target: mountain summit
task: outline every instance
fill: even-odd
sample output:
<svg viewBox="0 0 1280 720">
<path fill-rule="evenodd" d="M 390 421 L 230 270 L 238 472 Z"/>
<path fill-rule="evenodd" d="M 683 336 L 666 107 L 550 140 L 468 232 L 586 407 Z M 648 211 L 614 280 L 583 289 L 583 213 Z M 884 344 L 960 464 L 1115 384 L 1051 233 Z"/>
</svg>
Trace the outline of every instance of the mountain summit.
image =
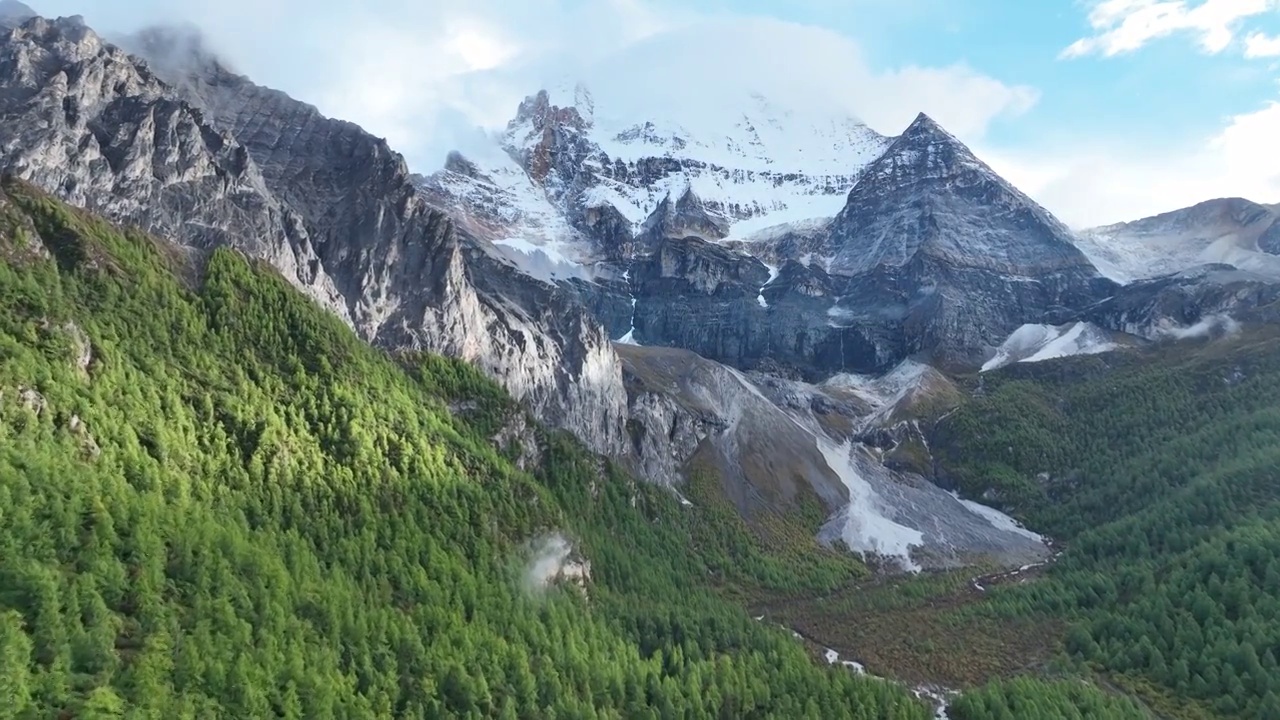
<svg viewBox="0 0 1280 720">
<path fill-rule="evenodd" d="M 969 148 L 922 112 L 885 152 L 861 172 L 831 230 L 829 271 L 855 275 L 879 267 L 903 267 L 920 253 L 950 265 L 982 269 L 1018 276 L 1034 276 L 1067 269 L 1089 275 L 1089 260 L 1074 246 L 1070 229 L 976 158 Z"/>
</svg>

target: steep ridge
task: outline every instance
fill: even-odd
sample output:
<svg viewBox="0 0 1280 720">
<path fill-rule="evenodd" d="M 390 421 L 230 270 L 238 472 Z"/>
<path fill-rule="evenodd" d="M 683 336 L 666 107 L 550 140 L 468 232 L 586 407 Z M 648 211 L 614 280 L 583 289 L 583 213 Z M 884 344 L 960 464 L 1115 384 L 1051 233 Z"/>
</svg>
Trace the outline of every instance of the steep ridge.
<svg viewBox="0 0 1280 720">
<path fill-rule="evenodd" d="M 814 250 L 829 273 L 853 276 L 848 297 L 832 310 L 842 324 L 884 326 L 901 331 L 905 352 L 928 352 L 945 362 L 974 363 L 1020 325 L 1074 312 L 1109 294 L 1115 285 L 1101 277 L 1075 245 L 1070 231 L 1048 212 L 993 172 L 959 141 L 922 113 L 881 157 L 864 169 L 823 243 Z"/>
<path fill-rule="evenodd" d="M 1105 327 L 1153 340 L 1199 336 L 1232 330 L 1238 321 L 1274 322 L 1277 316 L 1274 305 L 1280 280 L 1280 214 L 1272 207 L 1237 198 L 1209 200 L 1190 207 L 1139 220 L 1085 231 L 1078 236 L 1077 244 L 1104 273 L 1126 285 L 1088 310 L 1084 317 Z"/>
<path fill-rule="evenodd" d="M 131 43 L 175 84 L 166 84 L 146 65 L 101 39 L 75 19 L 33 20 L 11 31 L 3 41 L 4 127 L 0 134 L 5 169 L 79 205 L 180 240 L 200 250 L 228 243 L 267 260 L 350 322 L 367 339 L 387 346 L 428 349 L 468 359 L 504 382 L 514 395 L 528 401 L 547 421 L 574 431 L 598 451 L 613 452 L 622 447 L 622 413 L 626 405 L 616 361 L 601 329 L 554 288 L 533 280 L 495 259 L 419 195 L 400 156 L 353 124 L 326 119 L 314 109 L 229 72 L 188 38 L 165 30 L 143 33 Z"/>
<path fill-rule="evenodd" d="M 152 29 L 136 35 L 131 43 L 193 101 L 242 141 L 263 170 L 271 188 L 298 210 L 321 244 L 322 258 L 343 281 L 358 328 L 370 340 L 392 347 L 422 348 L 466 359 L 501 381 L 516 398 L 527 401 L 546 422 L 571 430 L 596 450 L 611 454 L 619 452 L 625 399 L 615 359 L 601 329 L 551 286 L 517 272 L 487 251 L 487 246 L 450 223 L 450 247 L 421 243 L 423 230 L 448 221 L 441 212 L 424 201 L 403 160 L 380 139 L 347 122 L 325 118 L 314 108 L 232 73 L 200 48 L 198 38 L 184 37 L 171 29 Z"/>
<path fill-rule="evenodd" d="M 1237 268 L 1280 278 L 1280 258 L 1273 238 L 1280 237 L 1280 214 L 1272 208 L 1240 198 L 1208 200 L 1193 206 L 1130 222 L 1090 229 L 1080 233 L 1077 244 L 1104 274 L 1122 283 L 1170 275 L 1208 264 L 1227 264 Z"/>
<path fill-rule="evenodd" d="M 965 145 L 922 112 L 883 154 L 861 171 L 842 211 L 836 217 L 825 249 L 829 252 L 828 271 L 854 276 L 880 268 L 902 268 L 921 255 L 943 264 L 980 269 L 1020 278 L 1059 272 L 1075 272 L 1087 279 L 1094 275 L 1086 257 L 1073 246 L 1070 231 L 1051 214 L 986 167 Z"/>
<path fill-rule="evenodd" d="M 181 101 L 151 72 L 136 65 L 124 51 L 103 41 L 76 18 L 53 21 L 35 17 L 9 29 L 0 38 L 0 168 L 47 189 L 72 202 L 117 220 L 183 239 L 191 247 L 203 249 L 231 242 L 279 267 L 284 275 L 344 317 L 351 317 L 332 280 L 321 267 L 311 238 L 300 218 L 271 194 L 261 172 L 238 141 L 208 124 L 200 114 Z"/>
</svg>

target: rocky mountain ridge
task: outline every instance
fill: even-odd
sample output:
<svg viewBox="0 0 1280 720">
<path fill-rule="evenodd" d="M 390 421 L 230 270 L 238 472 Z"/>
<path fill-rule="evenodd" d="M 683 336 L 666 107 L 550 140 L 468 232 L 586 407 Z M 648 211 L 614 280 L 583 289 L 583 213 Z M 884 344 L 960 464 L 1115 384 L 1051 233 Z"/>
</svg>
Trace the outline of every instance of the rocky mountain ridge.
<svg viewBox="0 0 1280 720">
<path fill-rule="evenodd" d="M 1121 282 L 1144 280 L 1175 274 L 1200 265 L 1223 264 L 1280 279 L 1280 213 L 1272 206 L 1263 205 L 1241 198 L 1222 198 L 1206 201 L 1189 207 L 1134 221 L 1086 230 L 1079 234 L 1079 246 L 1105 274 Z"/>
<path fill-rule="evenodd" d="M 1097 273 L 1063 224 L 980 162 L 962 143 L 922 113 L 900 137 L 865 143 L 849 160 L 848 175 L 816 178 L 794 173 L 772 181 L 779 186 L 821 187 L 820 197 L 837 197 L 843 205 L 830 218 L 809 217 L 748 234 L 741 233 L 743 204 L 710 200 L 698 189 L 711 173 L 736 178 L 750 175 L 690 159 L 688 155 L 611 159 L 580 106 L 598 111 L 581 87 L 572 107 L 556 107 L 545 90 L 525 100 L 502 138 L 502 153 L 488 160 L 500 169 L 487 172 L 460 160 L 425 181 L 437 203 L 470 218 L 496 219 L 495 205 L 516 194 L 499 192 L 496 176 L 524 180 L 519 195 L 538 212 L 510 213 L 491 235 L 521 238 L 523 254 L 513 259 L 532 273 L 543 266 L 531 258 L 546 258 L 561 271 L 542 276 L 573 288 L 615 339 L 685 348 L 739 368 L 778 368 L 814 380 L 842 371 L 882 372 L 916 352 L 936 355 L 939 361 L 978 365 L 1016 328 L 1052 313 L 1069 316 L 1111 292 L 1115 284 Z M 647 188 L 651 195 L 642 220 L 619 186 Z M 468 192 L 456 192 L 461 167 L 470 170 Z M 791 217 L 808 209 L 801 201 L 785 208 Z M 474 192 L 482 177 L 495 189 L 488 193 Z M 536 237 L 546 229 L 559 235 Z"/>
<path fill-rule="evenodd" d="M 3 170 L 81 206 L 201 250 L 227 243 L 272 263 L 284 275 L 353 325 L 367 340 L 390 347 L 424 349 L 467 358 L 495 376 L 549 422 L 573 431 L 600 452 L 616 453 L 623 447 L 624 393 L 618 363 L 604 334 L 566 295 L 495 260 L 453 221 L 422 198 L 400 156 L 353 124 L 327 119 L 312 107 L 229 72 L 183 35 L 172 31 L 141 33 L 128 44 L 154 61 L 147 63 L 102 39 L 78 20 L 33 18 L 11 28 L 0 41 L 0 69 Z"/>
<path fill-rule="evenodd" d="M 171 238 L 195 253 L 226 243 L 268 261 L 373 342 L 391 349 L 422 349 L 465 358 L 499 380 L 544 421 L 566 429 L 655 482 L 678 485 L 693 466 L 712 469 L 743 516 L 794 510 L 803 497 L 817 497 L 829 515 L 822 539 L 915 565 L 948 566 L 987 556 L 1015 562 L 1039 560 L 1039 542 L 988 520 L 928 482 L 927 429 L 911 408 L 956 402 L 937 370 L 916 372 L 913 357 L 975 370 L 1029 324 L 1129 332 L 1153 339 L 1193 328 L 1208 314 L 1248 311 L 1267 301 L 1270 286 L 1221 283 L 1205 291 L 1207 274 L 1124 287 L 1099 275 L 1063 225 L 979 161 L 962 143 L 923 114 L 897 138 L 884 138 L 849 118 L 821 120 L 831 157 L 768 156 L 788 135 L 781 124 L 764 129 L 776 107 L 755 96 L 733 131 L 765 139 L 728 146 L 670 121 L 618 124 L 584 87 L 563 105 L 545 91 L 526 99 L 493 152 L 451 156 L 441 172 L 416 177 L 383 140 L 229 70 L 191 35 L 170 29 L 146 31 L 123 40 L 133 56 L 100 39 L 77 19 L 24 19 L 0 39 L 0 147 L 4 169 L 86 208 Z M 894 392 L 867 394 L 890 369 Z"/>
</svg>

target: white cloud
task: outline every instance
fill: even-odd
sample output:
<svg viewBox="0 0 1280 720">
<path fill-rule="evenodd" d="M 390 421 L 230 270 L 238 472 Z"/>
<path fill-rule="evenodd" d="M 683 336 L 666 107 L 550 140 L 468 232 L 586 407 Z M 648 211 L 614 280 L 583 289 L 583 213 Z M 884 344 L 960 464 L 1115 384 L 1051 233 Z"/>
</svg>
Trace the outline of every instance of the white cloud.
<svg viewBox="0 0 1280 720">
<path fill-rule="evenodd" d="M 1253 32 L 1245 38 L 1245 58 L 1257 58 L 1280 57 L 1280 36 L 1270 36 L 1260 32 Z"/>
<path fill-rule="evenodd" d="M 664 85 L 684 84 L 695 93 L 705 93 L 746 74 L 776 79 L 775 92 L 806 92 L 803 101 L 833 100 L 846 103 L 851 111 L 882 132 L 897 133 L 922 109 L 965 140 L 980 138 L 993 118 L 1022 113 L 1035 103 L 1039 93 L 1028 87 L 1011 87 L 965 66 L 873 69 L 852 40 L 829 30 L 768 19 L 700 13 L 675 0 L 437 0 L 367 0 L 361 3 L 315 0 L 117 0 L 83 10 L 92 26 L 124 32 L 157 21 L 187 21 L 207 33 L 210 46 L 227 57 L 240 72 L 318 106 L 326 114 L 350 120 L 385 138 L 423 172 L 439 167 L 446 151 L 473 133 L 474 126 L 499 127 L 509 121 L 521 99 L 568 69 L 579 71 L 602 66 L 621 49 L 686 28 L 700 28 L 685 34 L 687 62 L 659 79 Z M 85 0 L 31 0 L 45 13 L 74 12 Z M 643 110 L 644 90 L 637 87 L 634 98 Z"/>
<path fill-rule="evenodd" d="M 1182 0 L 1100 0 L 1095 3 L 1088 17 L 1089 24 L 1096 34 L 1076 41 L 1062 51 L 1061 57 L 1078 57 L 1096 53 L 1110 57 L 1138 50 L 1150 41 L 1183 32 L 1195 35 L 1200 48 L 1206 53 L 1218 54 L 1230 46 L 1242 21 L 1262 14 L 1280 5 L 1276 0 L 1204 0 L 1192 6 Z"/>
<path fill-rule="evenodd" d="M 1215 198 L 1237 196 L 1264 203 L 1280 202 L 1280 145 L 1275 138 L 1275 128 L 1280 127 L 1280 102 L 1272 102 L 1260 110 L 1231 117 L 1221 130 L 1192 147 L 1165 148 L 1160 153 L 1135 153 L 1118 144 L 1099 143 L 1056 153 L 1048 148 L 1030 148 L 1013 155 L 988 149 L 983 155 L 994 168 L 1074 227 L 1088 227 L 1141 218 Z"/>
<path fill-rule="evenodd" d="M 1275 128 L 1280 126 L 1280 102 L 1271 102 L 1257 110 L 1227 118 L 1219 131 L 1194 143 L 1146 151 L 1134 150 L 1131 143 L 1096 141 L 1076 144 L 1064 153 L 1059 147 L 1027 148 L 1015 155 L 990 152 L 991 164 L 1073 226 L 1086 227 L 1133 219 L 1183 207 L 1212 198 L 1238 196 L 1261 202 L 1280 201 L 1280 143 L 1275 140 Z M 1087 20 L 1097 34 L 1077 41 L 1063 51 L 1062 57 L 1076 57 L 1094 53 L 1108 57 L 1135 51 L 1156 39 L 1179 33 L 1192 34 L 1203 52 L 1217 55 L 1232 45 L 1246 20 L 1280 7 L 1280 0 L 1203 0 L 1193 4 L 1179 0 L 1101 0 L 1094 3 Z M 1254 31 L 1243 37 L 1243 54 L 1249 58 L 1280 56 L 1280 39 Z"/>
<path fill-rule="evenodd" d="M 966 66 L 873 68 L 854 41 L 829 30 L 778 21 L 698 14 L 675 0 L 440 0 L 366 0 L 360 4 L 330 0 L 156 0 L 28 0 L 44 14 L 84 13 L 95 28 L 121 32 L 156 21 L 189 21 L 203 28 L 215 48 L 258 82 L 281 89 L 387 138 L 421 172 L 438 167 L 446 150 L 466 141 L 475 126 L 504 126 L 521 99 L 564 68 L 592 68 L 621 48 L 683 29 L 699 41 L 684 45 L 688 57 L 669 71 L 649 73 L 661 92 L 685 89 L 696 96 L 726 77 L 753 74 L 804 100 L 840 103 L 883 133 L 896 134 L 922 109 L 972 146 L 1000 172 L 1073 225 L 1084 226 L 1129 219 L 1231 194 L 1263 201 L 1280 200 L 1280 145 L 1272 138 L 1280 118 L 1276 103 L 1226 121 L 1221 131 L 1191 146 L 1136 152 L 1126 142 L 1052 143 L 1012 150 L 987 143 L 987 129 L 996 118 L 1017 116 L 1032 107 L 1040 96 L 1036 89 L 1006 84 Z M 1089 20 L 1097 35 L 1077 42 L 1072 53 L 1113 55 L 1138 49 L 1155 38 L 1186 32 L 1208 51 L 1222 51 L 1240 34 L 1246 55 L 1274 55 L 1278 39 L 1255 32 L 1245 36 L 1239 25 L 1280 0 L 1107 0 L 1092 3 Z M 642 112 L 653 88 L 637 87 L 630 98 Z"/>
</svg>

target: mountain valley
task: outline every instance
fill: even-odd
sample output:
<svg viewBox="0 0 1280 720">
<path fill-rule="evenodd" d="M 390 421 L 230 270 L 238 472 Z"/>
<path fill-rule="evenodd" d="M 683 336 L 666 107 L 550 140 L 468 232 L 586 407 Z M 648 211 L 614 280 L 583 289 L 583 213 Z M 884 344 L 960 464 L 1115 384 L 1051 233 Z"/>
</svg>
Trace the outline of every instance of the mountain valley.
<svg viewBox="0 0 1280 720">
<path fill-rule="evenodd" d="M 1280 389 L 1280 216 L 1273 206 L 1229 198 L 1090 231 L 1070 229 L 925 113 L 891 137 L 800 92 L 773 97 L 728 86 L 674 103 L 588 78 L 532 92 L 504 129 L 421 174 L 382 139 L 235 72 L 191 31 L 159 26 L 106 40 L 77 18 L 48 19 L 10 1 L 0 6 L 0 330 L 0 470 L 5 559 L 0 561 L 0 679 L 16 717 L 801 717 L 1280 718 L 1280 584 L 1275 396 Z M 631 52 L 680 56 L 660 39 Z"/>
</svg>

